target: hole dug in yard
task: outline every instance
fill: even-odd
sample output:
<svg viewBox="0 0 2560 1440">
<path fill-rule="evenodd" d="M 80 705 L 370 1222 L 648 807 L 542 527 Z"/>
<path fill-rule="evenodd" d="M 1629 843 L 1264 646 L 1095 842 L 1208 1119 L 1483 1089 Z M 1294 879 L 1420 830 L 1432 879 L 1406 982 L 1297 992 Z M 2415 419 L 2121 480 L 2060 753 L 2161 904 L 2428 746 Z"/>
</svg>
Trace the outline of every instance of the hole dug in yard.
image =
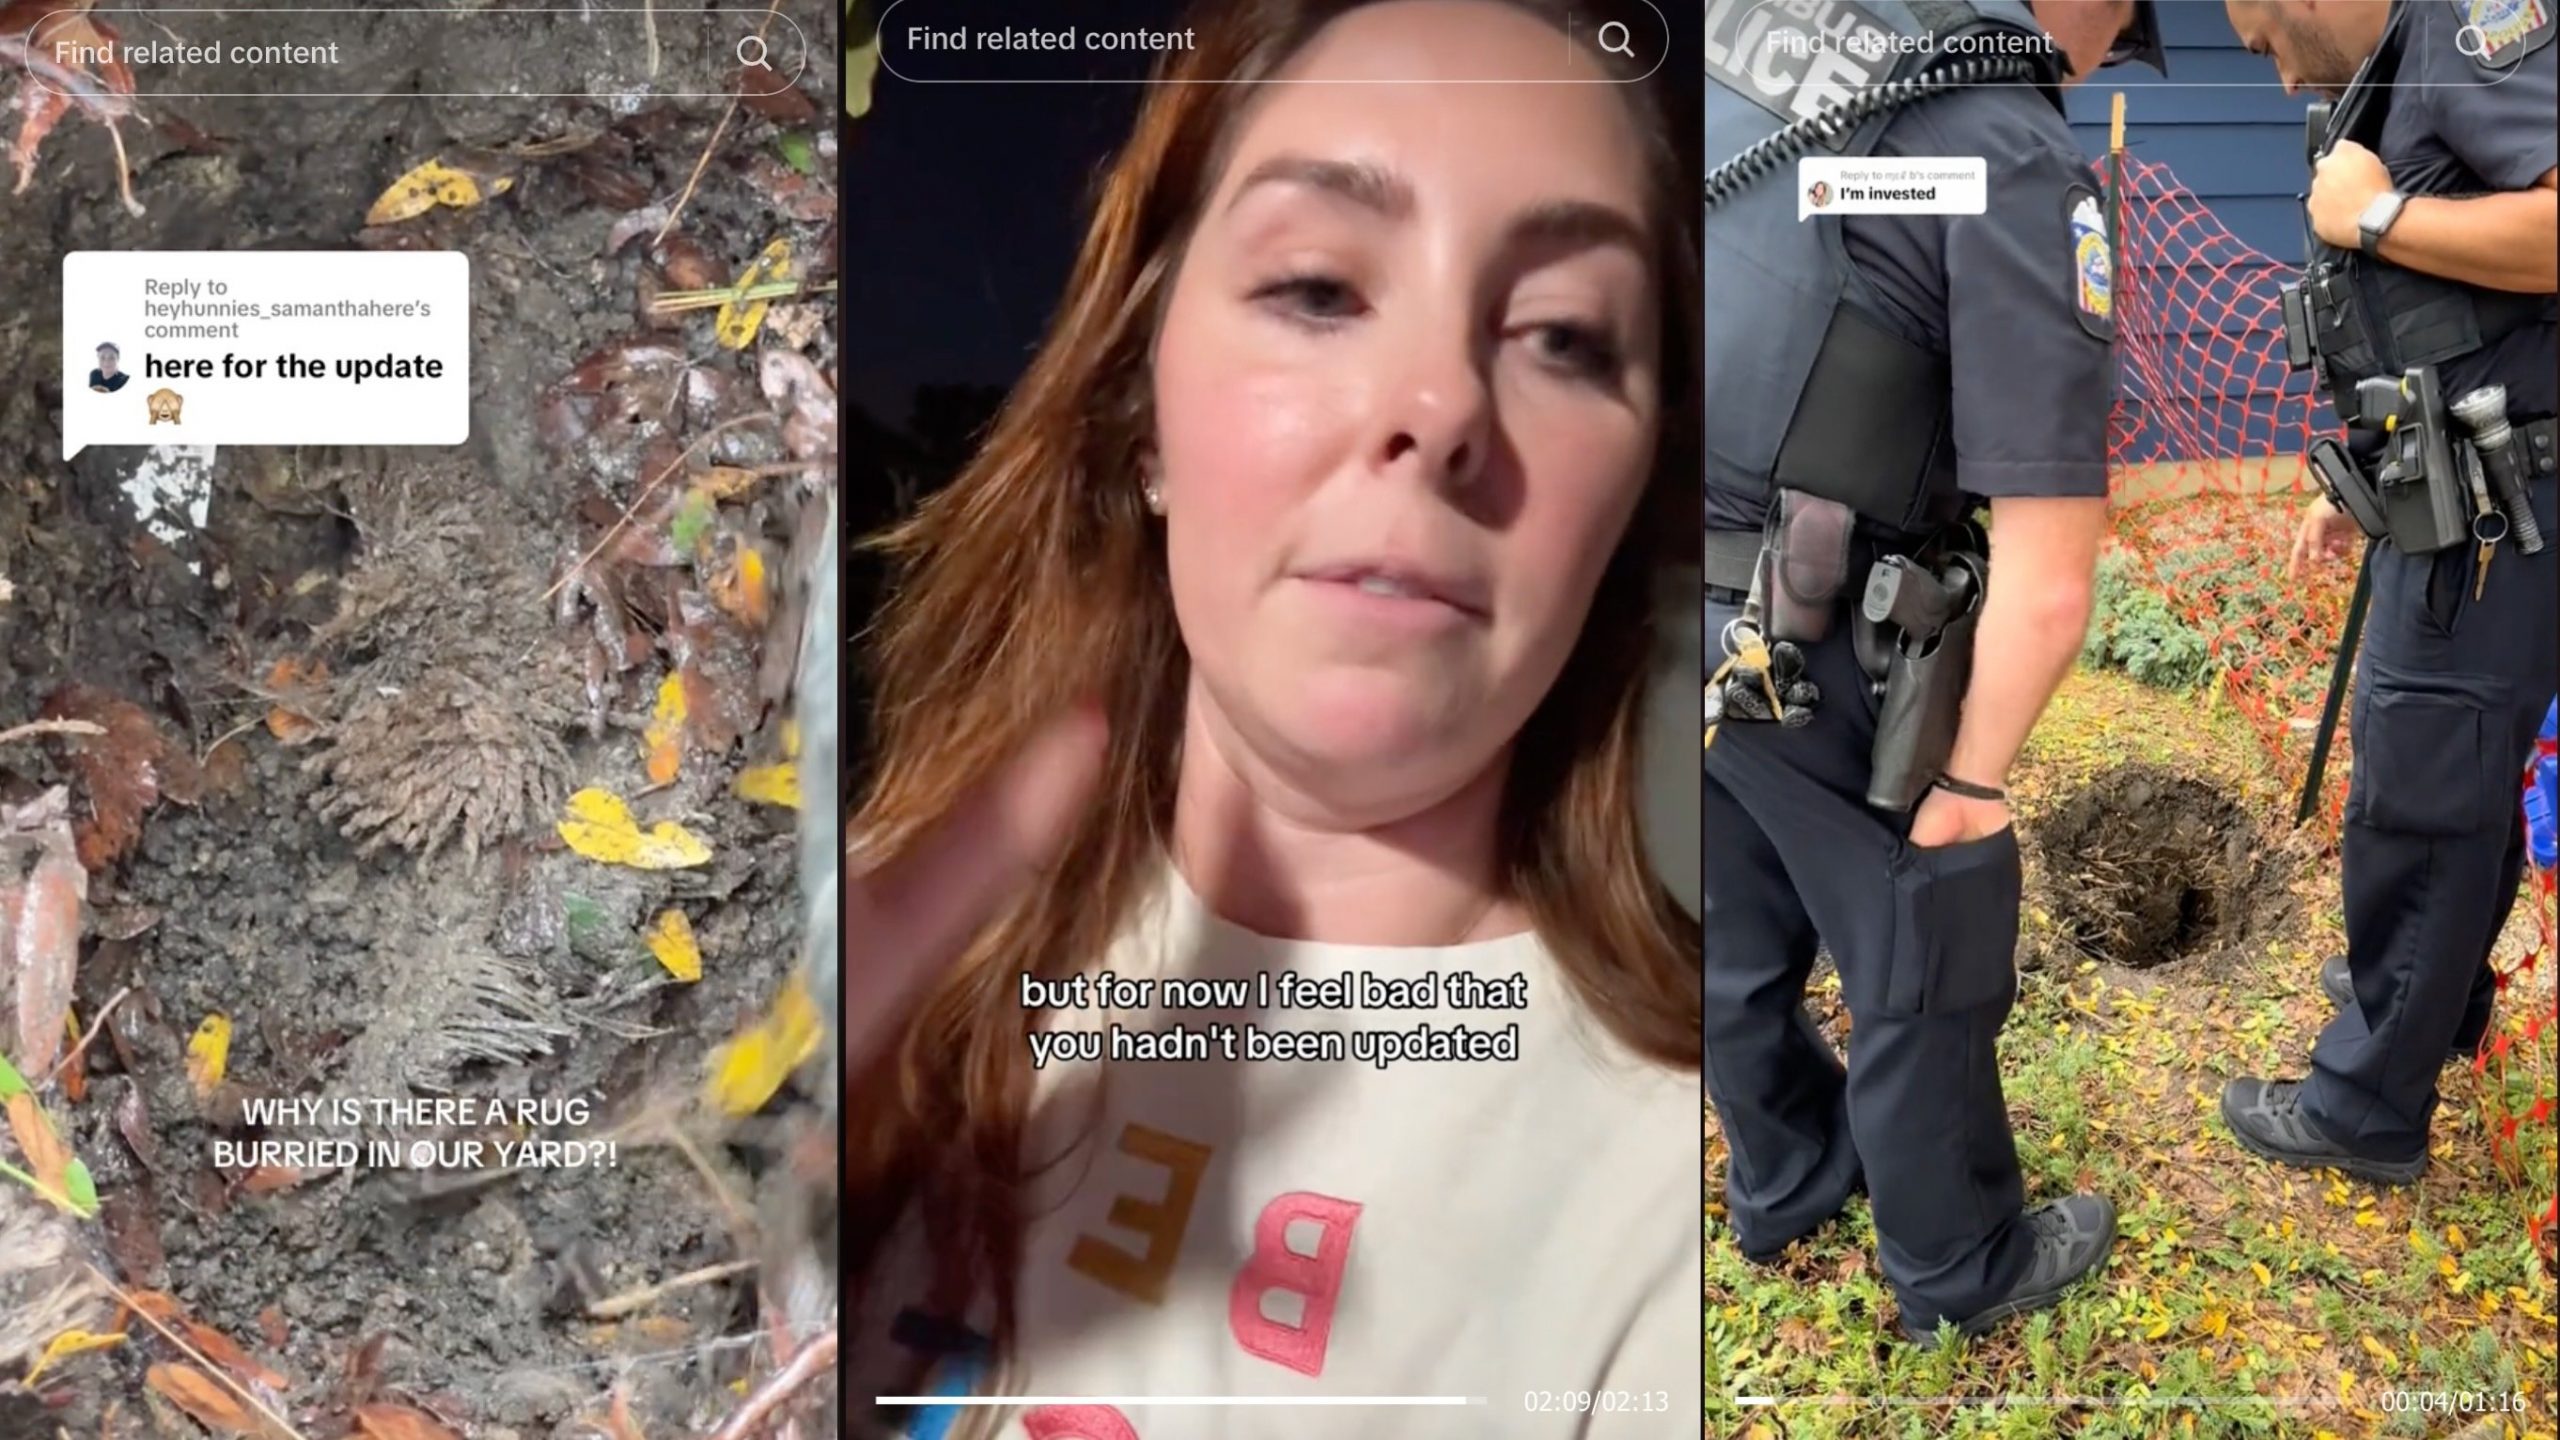
<svg viewBox="0 0 2560 1440">
<path fill-rule="evenodd" d="M 2158 766 L 2132 765 L 2111 771 L 2097 778 L 2030 830 L 2041 859 L 2042 890 L 2059 939 L 2091 959 L 2142 971 L 2199 955 L 2236 941 L 2257 929 L 2284 897 L 2266 860 L 2266 844 L 2253 818 L 2224 791 L 2203 780 Z"/>
</svg>

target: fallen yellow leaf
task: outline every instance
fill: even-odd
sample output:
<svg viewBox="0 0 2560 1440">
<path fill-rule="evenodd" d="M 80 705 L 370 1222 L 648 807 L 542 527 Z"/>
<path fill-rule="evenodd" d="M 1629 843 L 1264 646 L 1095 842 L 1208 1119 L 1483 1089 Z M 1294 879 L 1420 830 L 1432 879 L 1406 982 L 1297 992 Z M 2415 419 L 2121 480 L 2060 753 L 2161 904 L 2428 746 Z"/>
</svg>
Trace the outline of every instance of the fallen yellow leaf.
<svg viewBox="0 0 2560 1440">
<path fill-rule="evenodd" d="M 795 761 L 785 761 L 778 764 L 748 767 L 739 775 L 735 788 L 740 797 L 753 802 L 798 809 L 801 804 Z"/>
<path fill-rule="evenodd" d="M 186 1070 L 191 1086 L 200 1100 L 207 1098 L 215 1087 L 221 1083 L 226 1074 L 228 1049 L 232 1033 L 232 1023 L 226 1016 L 216 1013 L 207 1016 L 199 1025 L 188 1042 Z"/>
<path fill-rule="evenodd" d="M 707 1092 L 712 1102 L 728 1115 L 747 1115 L 762 1108 L 795 1069 L 817 1051 L 820 1034 L 820 1016 L 802 981 L 796 975 L 785 984 L 767 1014 L 745 1032 L 716 1050 L 710 1059 Z"/>
<path fill-rule="evenodd" d="M 440 156 L 428 160 L 401 176 L 375 200 L 366 215 L 367 226 L 386 225 L 415 218 L 441 205 L 456 208 L 470 208 L 486 199 L 480 178 L 444 164 Z M 503 194 L 512 184 L 510 177 L 498 176 L 488 181 L 485 195 Z"/>
<path fill-rule="evenodd" d="M 684 689 L 680 676 L 672 672 L 661 682 L 652 718 L 644 733 L 647 777 L 652 784 L 663 785 L 673 782 L 679 774 L 686 717 Z"/>
<path fill-rule="evenodd" d="M 2467 1249 L 2467 1240 L 2465 1234 L 2458 1225 L 2448 1225 L 2444 1232 L 2447 1242 L 2455 1251 Z"/>
<path fill-rule="evenodd" d="M 2199 1327 L 2204 1333 L 2217 1337 L 2225 1333 L 2228 1323 L 2227 1311 L 2216 1309 L 2207 1312 L 2199 1321 Z"/>
<path fill-rule="evenodd" d="M 623 799 L 606 789 L 588 787 L 570 797 L 567 816 L 555 828 L 572 850 L 588 859 L 646 870 L 686 868 L 708 863 L 712 852 L 704 841 L 673 821 L 663 821 L 643 833 Z"/>
<path fill-rule="evenodd" d="M 2271 1287 L 2272 1283 L 2271 1273 L 2266 1265 L 2262 1262 L 2252 1261 L 2250 1268 L 2261 1287 Z"/>
<path fill-rule="evenodd" d="M 2360 1342 L 2363 1348 L 2378 1359 L 2388 1363 L 2396 1361 L 2396 1353 L 2370 1335 L 2360 1336 Z"/>
<path fill-rule="evenodd" d="M 648 948 L 665 970 L 677 980 L 689 983 L 698 981 L 702 974 L 702 961 L 699 947 L 687 917 L 681 910 L 670 908 L 661 914 L 647 937 Z"/>
<path fill-rule="evenodd" d="M 99 1334 L 74 1328 L 55 1336 L 27 1371 L 23 1383 L 31 1387 L 39 1375 L 58 1359 L 86 1351 L 109 1347 L 123 1342 L 126 1337 L 120 1333 Z"/>
<path fill-rule="evenodd" d="M 761 552 L 751 545 L 740 549 L 733 563 L 723 568 L 709 583 L 711 598 L 724 612 L 752 629 L 762 629 L 770 618 L 771 597 L 766 563 Z"/>
<path fill-rule="evenodd" d="M 720 305 L 715 322 L 715 337 L 720 347 L 732 350 L 744 349 L 755 339 L 771 303 L 770 299 L 757 299 L 741 304 L 733 301 Z M 792 248 L 787 238 L 776 238 L 738 277 L 736 285 L 741 289 L 773 281 L 785 281 L 792 278 Z"/>
</svg>

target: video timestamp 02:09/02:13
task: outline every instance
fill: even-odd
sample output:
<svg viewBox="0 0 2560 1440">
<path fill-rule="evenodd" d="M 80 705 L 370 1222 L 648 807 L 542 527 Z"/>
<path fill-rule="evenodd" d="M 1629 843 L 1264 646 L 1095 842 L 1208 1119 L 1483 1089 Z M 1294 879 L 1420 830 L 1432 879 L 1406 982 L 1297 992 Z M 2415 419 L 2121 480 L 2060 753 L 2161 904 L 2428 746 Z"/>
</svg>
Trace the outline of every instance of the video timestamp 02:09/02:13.
<svg viewBox="0 0 2560 1440">
<path fill-rule="evenodd" d="M 1522 1408 L 1529 1413 L 1670 1413 L 1673 1409 L 1671 1391 L 1601 1390 L 1529 1390 L 1522 1393 Z"/>
</svg>

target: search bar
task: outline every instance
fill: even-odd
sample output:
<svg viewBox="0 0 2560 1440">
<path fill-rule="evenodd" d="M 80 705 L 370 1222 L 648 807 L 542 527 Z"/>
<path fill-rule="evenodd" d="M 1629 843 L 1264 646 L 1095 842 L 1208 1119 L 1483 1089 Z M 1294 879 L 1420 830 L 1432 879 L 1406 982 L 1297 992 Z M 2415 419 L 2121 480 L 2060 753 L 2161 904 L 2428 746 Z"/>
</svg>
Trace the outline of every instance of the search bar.
<svg viewBox="0 0 2560 1440">
<path fill-rule="evenodd" d="M 878 20 L 881 71 L 914 84 L 1152 84 L 1157 64 L 1197 49 L 1201 38 L 1194 29 L 1131 24 L 1108 16 L 1109 7 L 1057 4 L 1027 7 L 1018 0 L 891 0 Z M 1575 11 L 1564 16 L 1566 54 L 1583 47 L 1607 52 L 1610 75 L 1560 80 L 1553 72 L 1418 76 L 1411 83 L 1377 79 L 1341 83 L 1490 84 L 1625 83 L 1645 79 L 1661 66 L 1670 46 L 1668 20 L 1651 0 L 1613 9 L 1611 18 Z"/>
<path fill-rule="evenodd" d="M 29 84 L 76 98 L 80 83 L 109 63 L 130 69 L 144 98 L 360 98 L 416 95 L 497 100 L 556 98 L 717 98 L 774 95 L 793 87 L 812 62 L 811 47 L 798 25 L 778 11 L 681 9 L 657 7 L 495 8 L 475 11 L 381 7 L 265 9 L 201 8 L 66 8 L 45 13 L 25 33 L 0 36 L 0 53 L 18 52 Z M 422 71 L 438 76 L 486 74 L 486 86 L 421 91 L 415 81 Z M 535 88 L 526 88 L 520 59 L 527 54 L 568 58 L 536 68 Z M 83 14 L 115 33 L 67 22 Z"/>
</svg>

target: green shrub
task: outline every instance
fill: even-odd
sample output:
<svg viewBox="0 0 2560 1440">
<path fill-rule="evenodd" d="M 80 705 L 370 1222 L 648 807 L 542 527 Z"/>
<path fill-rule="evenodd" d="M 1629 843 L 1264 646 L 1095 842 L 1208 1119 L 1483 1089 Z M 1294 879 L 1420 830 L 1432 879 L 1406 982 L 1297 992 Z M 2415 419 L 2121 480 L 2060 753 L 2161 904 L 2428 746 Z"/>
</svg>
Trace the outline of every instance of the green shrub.
<svg viewBox="0 0 2560 1440">
<path fill-rule="evenodd" d="M 2149 585 L 2136 557 L 2118 550 L 2102 557 L 2097 573 L 2092 618 L 2081 656 L 2083 665 L 2119 668 L 2139 682 L 2169 690 L 2191 690 L 2202 683 L 2212 668 L 2207 638 L 2180 618 L 2166 599 Z"/>
</svg>

